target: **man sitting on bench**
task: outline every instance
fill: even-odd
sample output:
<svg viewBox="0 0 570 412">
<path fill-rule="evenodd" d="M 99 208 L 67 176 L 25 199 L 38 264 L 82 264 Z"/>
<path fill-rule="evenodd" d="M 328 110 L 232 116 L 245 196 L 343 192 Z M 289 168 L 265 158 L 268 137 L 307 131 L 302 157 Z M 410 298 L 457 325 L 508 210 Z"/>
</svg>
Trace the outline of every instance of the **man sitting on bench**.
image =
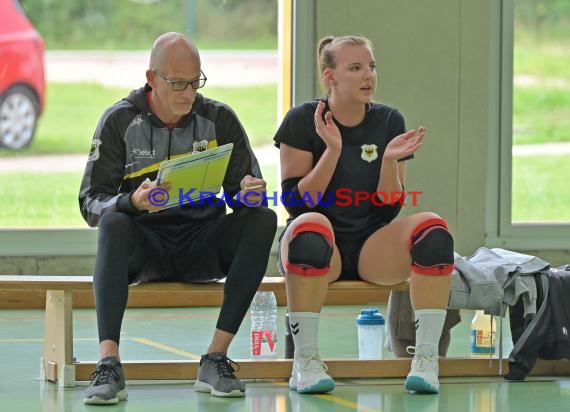
<svg viewBox="0 0 570 412">
<path fill-rule="evenodd" d="M 244 384 L 234 375 L 233 361 L 227 357 L 228 349 L 246 314 L 252 299 L 264 276 L 277 223 L 275 212 L 264 206 L 263 195 L 266 185 L 243 128 L 235 113 L 225 104 L 207 98 L 196 92 L 206 83 L 197 48 L 190 40 L 178 33 L 167 33 L 157 39 L 152 48 L 149 68 L 146 72 L 147 84 L 106 110 L 97 127 L 80 189 L 79 200 L 82 215 L 89 225 L 99 227 L 94 277 L 94 289 L 99 337 L 100 360 L 85 395 L 85 404 L 113 404 L 128 398 L 119 354 L 119 341 L 121 325 L 128 298 L 128 285 L 135 281 L 212 281 L 227 277 L 224 288 L 224 298 L 211 344 L 201 359 L 195 390 L 226 397 L 245 396 Z M 222 145 L 233 142 L 233 150 L 223 184 L 224 199 L 248 199 L 242 203 L 228 202 L 234 211 L 226 215 L 226 204 L 219 199 L 184 205 L 161 210 L 160 202 L 168 186 L 152 183 L 156 178 L 159 165 L 163 160 Z M 193 188 L 173 188 L 187 192 Z"/>
</svg>

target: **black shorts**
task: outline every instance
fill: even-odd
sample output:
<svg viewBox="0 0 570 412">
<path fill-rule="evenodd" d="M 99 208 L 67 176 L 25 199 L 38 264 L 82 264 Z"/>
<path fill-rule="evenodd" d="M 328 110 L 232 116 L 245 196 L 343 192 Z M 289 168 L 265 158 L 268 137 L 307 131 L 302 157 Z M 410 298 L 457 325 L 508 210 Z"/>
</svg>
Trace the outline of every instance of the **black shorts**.
<svg viewBox="0 0 570 412">
<path fill-rule="evenodd" d="M 151 227 L 139 225 L 140 232 L 143 238 L 145 254 L 142 258 L 144 262 L 135 272 L 129 274 L 129 282 L 163 281 L 204 282 L 210 282 L 223 279 L 229 267 L 224 267 L 220 254 L 220 248 L 223 248 L 225 243 L 223 237 L 228 233 L 231 226 L 231 213 L 217 219 L 204 222 L 196 222 L 186 225 Z"/>
<path fill-rule="evenodd" d="M 358 262 L 361 249 L 365 241 L 368 237 L 368 234 L 365 239 L 361 237 L 353 239 L 340 241 L 336 238 L 336 244 L 339 250 L 341 257 L 342 268 L 341 269 L 341 273 L 338 279 L 341 280 L 359 280 L 360 278 L 358 271 Z M 279 242 L 277 258 L 277 262 L 279 273 L 283 276 L 285 276 L 286 272 L 281 263 L 280 250 L 281 241 L 286 229 L 279 235 Z"/>
<path fill-rule="evenodd" d="M 341 273 L 338 279 L 341 280 L 359 280 L 360 278 L 358 271 L 358 262 L 361 249 L 366 239 L 360 240 L 338 242 L 336 243 L 340 253 L 342 265 Z"/>
</svg>

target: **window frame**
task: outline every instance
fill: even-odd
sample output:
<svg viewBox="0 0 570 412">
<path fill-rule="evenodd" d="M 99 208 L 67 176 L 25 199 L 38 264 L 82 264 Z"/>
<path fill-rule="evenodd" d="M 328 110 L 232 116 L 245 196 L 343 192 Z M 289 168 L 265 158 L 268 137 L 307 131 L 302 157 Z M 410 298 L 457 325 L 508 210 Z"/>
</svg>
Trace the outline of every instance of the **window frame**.
<svg viewBox="0 0 570 412">
<path fill-rule="evenodd" d="M 514 17 L 515 0 L 503 0 L 501 6 L 500 31 L 500 50 L 498 82 L 498 106 L 499 112 L 497 128 L 498 139 L 490 133 L 488 141 L 488 163 L 489 177 L 487 185 L 487 216 L 485 245 L 489 247 L 502 247 L 520 250 L 564 250 L 570 248 L 570 224 L 562 223 L 512 223 L 512 160 L 513 80 L 514 40 L 515 36 Z"/>
<path fill-rule="evenodd" d="M 47 228 L 43 229 L 0 229 L 0 256 L 6 257 L 37 256 L 84 256 L 95 255 L 96 251 L 97 238 L 98 230 L 91 228 Z"/>
</svg>

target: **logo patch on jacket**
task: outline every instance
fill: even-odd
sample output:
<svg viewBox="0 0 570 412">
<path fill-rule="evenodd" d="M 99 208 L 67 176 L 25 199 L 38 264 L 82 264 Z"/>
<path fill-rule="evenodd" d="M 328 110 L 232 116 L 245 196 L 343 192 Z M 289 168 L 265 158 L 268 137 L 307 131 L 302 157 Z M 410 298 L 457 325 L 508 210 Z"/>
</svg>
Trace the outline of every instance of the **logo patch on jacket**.
<svg viewBox="0 0 570 412">
<path fill-rule="evenodd" d="M 204 140 L 198 140 L 193 143 L 193 153 L 201 152 L 207 150 L 208 148 L 208 142 L 205 138 Z"/>
<path fill-rule="evenodd" d="M 139 115 L 133 119 L 129 125 L 129 127 L 138 126 L 140 126 L 142 124 L 143 120 L 141 116 Z"/>
<path fill-rule="evenodd" d="M 362 151 L 361 152 L 361 158 L 365 161 L 369 162 L 370 163 L 378 158 L 377 145 L 373 144 L 365 144 L 361 146 Z"/>
<path fill-rule="evenodd" d="M 93 139 L 88 158 L 88 161 L 91 162 L 95 161 L 99 159 L 100 155 L 99 147 L 101 146 L 102 142 L 100 139 Z"/>
<path fill-rule="evenodd" d="M 131 151 L 131 156 L 133 159 L 150 158 L 154 158 L 155 156 L 155 151 L 153 150 L 148 149 L 144 148 L 133 148 Z"/>
</svg>

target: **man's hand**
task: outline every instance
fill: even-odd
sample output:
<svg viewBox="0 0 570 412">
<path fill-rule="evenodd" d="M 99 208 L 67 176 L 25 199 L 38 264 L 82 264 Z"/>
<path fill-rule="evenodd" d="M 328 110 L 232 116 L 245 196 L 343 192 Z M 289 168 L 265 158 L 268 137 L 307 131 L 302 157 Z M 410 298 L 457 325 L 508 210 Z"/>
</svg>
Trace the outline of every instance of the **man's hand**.
<svg viewBox="0 0 570 412">
<path fill-rule="evenodd" d="M 263 193 L 266 192 L 266 182 L 262 179 L 246 175 L 240 183 L 241 192 L 240 190 L 239 195 L 240 204 L 241 203 L 249 207 L 256 207 L 262 204 L 263 197 Z"/>
<path fill-rule="evenodd" d="M 151 182 L 148 178 L 142 182 L 140 186 L 131 194 L 130 199 L 131 204 L 139 211 L 148 211 L 155 212 L 162 209 L 163 205 L 154 198 L 162 193 L 155 193 L 159 189 L 166 191 L 170 189 L 170 183 L 164 183 L 158 186 L 155 182 Z"/>
</svg>

